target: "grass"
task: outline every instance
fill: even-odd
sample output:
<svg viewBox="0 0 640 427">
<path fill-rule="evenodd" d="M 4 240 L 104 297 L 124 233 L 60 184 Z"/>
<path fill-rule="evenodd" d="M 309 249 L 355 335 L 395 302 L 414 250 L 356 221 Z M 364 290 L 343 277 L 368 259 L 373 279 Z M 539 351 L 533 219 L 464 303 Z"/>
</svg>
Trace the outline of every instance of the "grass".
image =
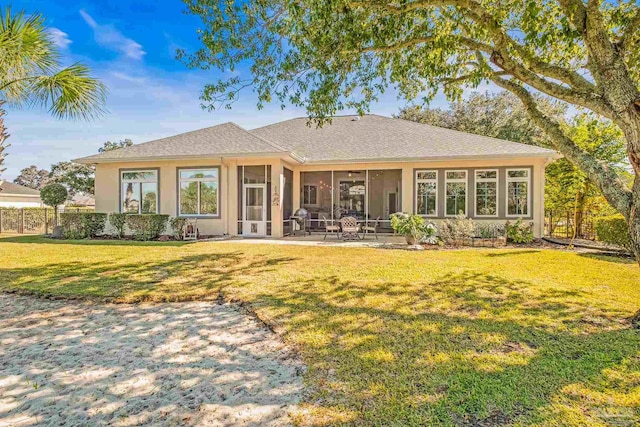
<svg viewBox="0 0 640 427">
<path fill-rule="evenodd" d="M 521 249 L 497 249 L 413 252 L 369 249 L 230 243 L 143 243 L 108 241 L 57 242 L 37 237 L 0 238 L 0 290 L 22 290 L 53 295 L 107 297 L 123 302 L 224 298 L 247 303 L 299 350 L 309 368 L 305 378 L 310 390 L 305 405 L 306 412 L 297 419 L 299 424 L 395 426 L 453 425 L 465 426 L 520 425 L 576 426 L 637 425 L 640 421 L 640 332 L 631 328 L 626 320 L 640 305 L 640 271 L 636 263 L 623 259 L 549 250 Z"/>
</svg>

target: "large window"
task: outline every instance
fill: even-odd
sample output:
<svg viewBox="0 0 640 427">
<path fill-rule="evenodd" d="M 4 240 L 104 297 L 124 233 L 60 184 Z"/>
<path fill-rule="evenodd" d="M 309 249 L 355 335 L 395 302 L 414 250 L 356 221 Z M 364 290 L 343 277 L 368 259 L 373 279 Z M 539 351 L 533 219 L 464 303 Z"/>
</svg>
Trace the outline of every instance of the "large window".
<svg viewBox="0 0 640 427">
<path fill-rule="evenodd" d="M 498 170 L 475 170 L 475 215 L 479 217 L 490 217 L 498 215 L 497 206 Z"/>
<path fill-rule="evenodd" d="M 318 197 L 318 189 L 317 185 L 303 185 L 303 205 L 308 206 L 314 206 L 318 204 L 317 195 Z"/>
<path fill-rule="evenodd" d="M 447 216 L 453 216 L 461 214 L 467 215 L 466 202 L 467 178 L 467 172 L 464 170 L 457 170 L 455 171 L 446 171 L 445 174 L 446 197 L 445 214 Z"/>
<path fill-rule="evenodd" d="M 506 171 L 507 175 L 506 179 L 507 185 L 507 216 L 530 216 L 530 169 L 509 169 Z"/>
<path fill-rule="evenodd" d="M 121 171 L 121 213 L 146 214 L 154 214 L 158 212 L 158 174 L 157 170 L 129 170 L 125 171 Z"/>
<path fill-rule="evenodd" d="M 219 168 L 203 168 L 201 169 L 179 169 L 179 216 L 219 216 Z"/>
<path fill-rule="evenodd" d="M 420 215 L 431 216 L 437 216 L 437 171 L 431 170 L 421 170 L 416 172 L 416 213 Z"/>
</svg>

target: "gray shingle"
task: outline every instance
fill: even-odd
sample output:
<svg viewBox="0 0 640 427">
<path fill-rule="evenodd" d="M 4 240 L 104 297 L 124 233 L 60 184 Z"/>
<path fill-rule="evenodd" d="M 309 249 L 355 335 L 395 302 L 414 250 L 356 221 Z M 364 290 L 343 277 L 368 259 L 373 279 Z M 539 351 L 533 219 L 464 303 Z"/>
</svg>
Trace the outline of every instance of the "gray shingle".
<svg viewBox="0 0 640 427">
<path fill-rule="evenodd" d="M 262 138 L 273 141 L 310 161 L 339 161 L 358 160 L 432 158 L 448 158 L 526 156 L 555 156 L 555 151 L 533 146 L 413 122 L 405 120 L 374 115 L 366 115 L 358 119 L 353 116 L 334 117 L 331 124 L 318 128 L 314 125 L 307 126 L 308 118 L 297 118 L 255 129 L 250 132 Z"/>
<path fill-rule="evenodd" d="M 39 196 L 41 191 L 6 181 L 4 181 L 0 186 L 0 196 L 3 195 L 13 194 L 14 195 Z"/>
<path fill-rule="evenodd" d="M 219 156 L 243 153 L 245 154 L 276 153 L 287 152 L 284 148 L 264 140 L 233 123 L 229 122 L 219 125 L 147 142 L 120 149 L 81 158 L 75 160 L 85 163 L 111 161 L 162 158 Z"/>
</svg>

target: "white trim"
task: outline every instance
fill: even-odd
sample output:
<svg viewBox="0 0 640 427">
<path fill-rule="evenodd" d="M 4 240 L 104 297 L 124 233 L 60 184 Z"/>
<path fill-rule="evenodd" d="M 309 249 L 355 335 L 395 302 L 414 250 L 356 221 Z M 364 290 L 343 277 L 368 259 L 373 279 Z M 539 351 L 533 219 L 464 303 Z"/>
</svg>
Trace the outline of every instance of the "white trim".
<svg viewBox="0 0 640 427">
<path fill-rule="evenodd" d="M 512 218 L 527 218 L 531 217 L 532 193 L 532 172 L 531 168 L 507 168 L 505 171 L 506 176 L 505 187 L 505 217 Z M 527 213 L 509 214 L 509 182 L 523 182 L 527 183 Z M 525 177 L 509 177 L 509 171 L 525 171 L 528 175 Z"/>
<path fill-rule="evenodd" d="M 317 207 L 318 205 L 318 196 L 319 198 L 318 190 L 319 186 L 317 184 L 313 183 L 311 184 L 302 184 L 302 197 L 301 206 Z M 316 190 L 315 201 L 314 203 L 304 203 L 305 195 L 305 187 L 315 187 Z"/>
<path fill-rule="evenodd" d="M 499 196 L 498 197 L 499 185 L 499 169 L 473 169 L 474 175 L 474 213 L 475 217 L 482 218 L 493 218 L 499 216 L 499 206 L 498 202 Z M 496 191 L 495 198 L 495 206 L 496 212 L 492 215 L 482 215 L 478 214 L 477 209 L 477 202 L 478 198 L 477 183 L 481 182 L 492 182 L 496 184 L 495 191 Z M 478 178 L 477 174 L 480 172 L 496 172 L 496 178 Z"/>
<path fill-rule="evenodd" d="M 444 205 L 444 217 L 454 217 L 459 215 L 459 210 L 454 214 L 447 214 L 447 183 L 465 183 L 465 200 L 464 204 L 465 209 L 463 214 L 466 216 L 468 215 L 468 204 L 469 200 L 468 191 L 468 186 L 469 174 L 467 169 L 450 169 L 444 171 L 445 175 L 444 198 L 445 196 Z M 457 171 L 465 174 L 465 178 L 459 178 L 451 179 L 447 178 L 447 173 L 456 173 Z"/>
<path fill-rule="evenodd" d="M 416 169 L 414 179 L 415 177 L 414 202 L 414 213 L 424 217 L 438 217 L 439 195 L 438 174 L 438 170 L 428 169 Z M 435 214 L 422 214 L 417 212 L 418 204 L 418 188 L 420 183 L 431 183 L 435 184 Z M 435 173 L 435 179 L 418 179 L 418 173 L 431 172 Z"/>
</svg>

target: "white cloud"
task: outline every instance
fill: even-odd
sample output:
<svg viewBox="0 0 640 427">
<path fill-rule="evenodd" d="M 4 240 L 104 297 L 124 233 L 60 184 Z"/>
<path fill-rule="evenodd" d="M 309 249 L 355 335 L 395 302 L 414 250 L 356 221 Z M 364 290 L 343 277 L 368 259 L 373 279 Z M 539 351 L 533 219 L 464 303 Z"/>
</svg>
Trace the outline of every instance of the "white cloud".
<svg viewBox="0 0 640 427">
<path fill-rule="evenodd" d="M 136 60 L 140 60 L 146 53 L 140 44 L 133 40 L 125 36 L 112 25 L 104 25 L 98 24 L 85 10 L 80 10 L 80 14 L 85 22 L 93 29 L 95 41 L 102 46 L 106 48 L 123 54 L 125 57 Z"/>
<path fill-rule="evenodd" d="M 68 34 L 55 27 L 48 28 L 48 32 L 51 37 L 53 41 L 59 48 L 63 50 L 67 48 L 72 42 L 69 38 Z"/>
</svg>

